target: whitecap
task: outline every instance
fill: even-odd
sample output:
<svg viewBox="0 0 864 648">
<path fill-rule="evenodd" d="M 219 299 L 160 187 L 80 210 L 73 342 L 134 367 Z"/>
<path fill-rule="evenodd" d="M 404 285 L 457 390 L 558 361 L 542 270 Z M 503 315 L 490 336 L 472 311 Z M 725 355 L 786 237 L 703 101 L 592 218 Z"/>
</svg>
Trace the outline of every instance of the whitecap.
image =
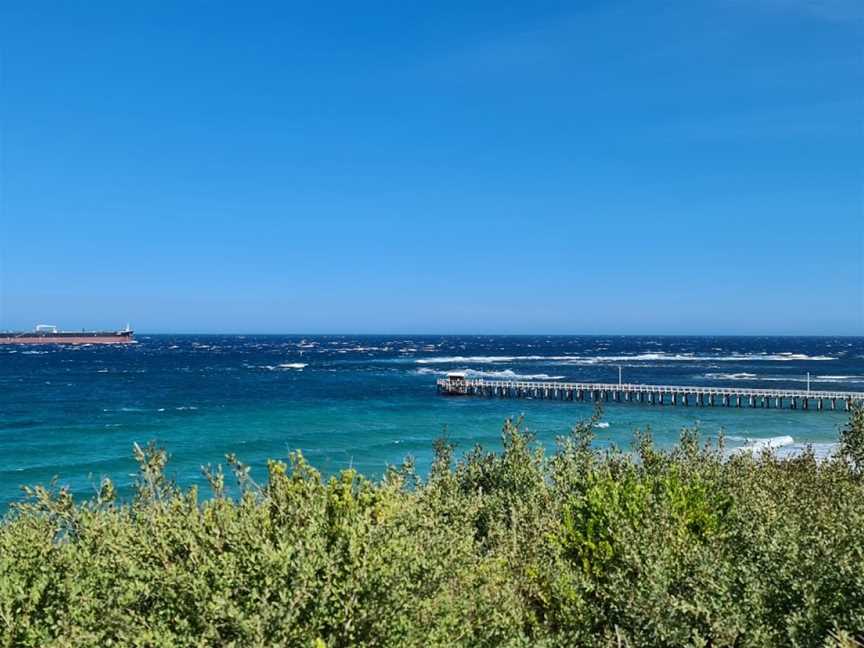
<svg viewBox="0 0 864 648">
<path fill-rule="evenodd" d="M 692 353 L 651 352 L 627 355 L 592 355 L 588 356 L 568 355 L 472 356 L 448 356 L 419 358 L 414 361 L 418 364 L 444 364 L 473 363 L 488 364 L 506 362 L 519 362 L 530 361 L 573 364 L 592 364 L 610 362 L 654 362 L 658 361 L 699 362 L 800 361 L 828 361 L 837 359 L 831 356 L 799 354 L 787 352 L 772 354 L 765 353 L 718 355 L 699 355 Z"/>
<path fill-rule="evenodd" d="M 797 375 L 791 376 L 760 376 L 756 374 L 744 372 L 737 373 L 706 373 L 703 377 L 714 380 L 726 380 L 749 381 L 773 382 L 806 383 L 808 379 L 804 376 Z M 824 375 L 811 375 L 809 381 L 811 384 L 864 383 L 864 376 Z"/>
<path fill-rule="evenodd" d="M 545 373 L 531 374 L 519 374 L 510 369 L 495 371 L 494 370 L 486 371 L 470 369 L 465 369 L 446 371 L 441 371 L 424 367 L 416 370 L 416 373 L 422 375 L 446 375 L 454 373 L 458 373 L 463 375 L 467 378 L 483 378 L 513 380 L 560 380 L 565 377 L 561 375 L 550 375 Z"/>
<path fill-rule="evenodd" d="M 271 371 L 297 370 L 301 370 L 305 368 L 309 364 L 305 363 L 283 363 L 278 365 L 259 365 L 255 368 Z"/>
<path fill-rule="evenodd" d="M 759 378 L 757 374 L 742 372 L 736 373 L 709 373 L 705 374 L 705 378 L 720 380 L 754 380 Z"/>
<path fill-rule="evenodd" d="M 452 356 L 450 357 L 443 357 L 421 358 L 414 360 L 418 364 L 442 364 L 465 363 L 482 363 L 508 362 L 518 359 L 514 356 Z"/>
</svg>

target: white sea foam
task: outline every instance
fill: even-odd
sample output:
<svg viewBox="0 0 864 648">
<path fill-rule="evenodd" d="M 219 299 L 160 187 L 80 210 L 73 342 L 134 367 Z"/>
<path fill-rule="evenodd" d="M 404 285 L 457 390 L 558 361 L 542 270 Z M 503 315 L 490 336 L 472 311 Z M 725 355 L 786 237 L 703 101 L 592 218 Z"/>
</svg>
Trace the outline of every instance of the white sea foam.
<svg viewBox="0 0 864 648">
<path fill-rule="evenodd" d="M 824 443 L 807 443 L 795 442 L 793 437 L 787 435 L 767 438 L 751 438 L 731 435 L 726 438 L 732 441 L 745 441 L 743 445 L 729 450 L 732 454 L 745 452 L 756 455 L 767 449 L 772 451 L 777 457 L 788 458 L 800 455 L 809 449 L 817 459 L 824 460 L 835 454 L 840 445 L 836 442 Z"/>
<path fill-rule="evenodd" d="M 734 373 L 707 373 L 703 376 L 708 379 L 717 380 L 754 381 L 767 382 L 783 382 L 806 383 L 808 378 L 799 376 L 761 376 L 756 374 L 744 372 Z M 811 375 L 810 384 L 864 383 L 864 376 L 844 375 Z"/>
<path fill-rule="evenodd" d="M 373 346 L 356 346 L 352 347 L 342 347 L 339 352 L 362 352 L 389 351 L 393 348 L 387 346 L 383 347 Z"/>
<path fill-rule="evenodd" d="M 458 373 L 463 374 L 468 378 L 484 378 L 514 380 L 559 380 L 564 378 L 564 376 L 558 375 L 551 375 L 543 373 L 533 374 L 520 374 L 508 369 L 497 371 L 485 371 L 470 369 L 462 369 L 450 371 L 442 371 L 424 367 L 417 370 L 416 373 L 423 375 L 446 375 L 450 373 Z"/>
<path fill-rule="evenodd" d="M 414 361 L 418 364 L 449 364 L 472 363 L 489 364 L 507 362 L 543 362 L 573 364 L 593 364 L 611 362 L 645 362 L 666 361 L 689 362 L 735 362 L 768 361 L 778 362 L 791 361 L 828 361 L 837 359 L 831 356 L 819 355 L 813 356 L 788 352 L 771 354 L 767 353 L 760 353 L 720 355 L 699 355 L 692 353 L 677 353 L 653 352 L 628 355 L 552 355 L 548 356 L 538 355 L 503 356 L 448 356 L 419 358 Z"/>
<path fill-rule="evenodd" d="M 611 427 L 609 426 L 611 425 L 607 422 L 601 421 L 594 424 L 594 427 L 597 428 L 603 429 Z"/>
<path fill-rule="evenodd" d="M 309 364 L 305 363 L 283 363 L 278 365 L 257 365 L 255 368 L 271 371 L 297 370 L 301 370 L 305 368 Z"/>
<path fill-rule="evenodd" d="M 418 358 L 414 361 L 418 364 L 443 364 L 466 363 L 481 363 L 512 362 L 518 358 L 514 356 L 453 356 L 449 357 Z"/>
<path fill-rule="evenodd" d="M 773 450 L 786 446 L 790 446 L 795 443 L 794 438 L 787 435 L 764 438 L 746 438 L 744 445 L 736 449 L 738 452 L 750 452 L 754 454 L 761 452 L 766 449 Z M 735 437 L 729 436 L 730 440 L 740 439 L 740 437 Z"/>
<path fill-rule="evenodd" d="M 758 374 L 743 372 L 737 373 L 709 373 L 705 374 L 705 378 L 720 380 L 755 380 L 759 379 Z"/>
</svg>

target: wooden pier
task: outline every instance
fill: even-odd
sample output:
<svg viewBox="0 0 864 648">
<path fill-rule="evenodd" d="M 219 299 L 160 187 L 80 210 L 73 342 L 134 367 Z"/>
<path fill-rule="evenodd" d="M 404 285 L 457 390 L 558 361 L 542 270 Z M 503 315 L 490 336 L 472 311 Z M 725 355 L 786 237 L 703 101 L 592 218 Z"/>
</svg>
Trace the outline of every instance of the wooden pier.
<svg viewBox="0 0 864 648">
<path fill-rule="evenodd" d="M 470 379 L 457 373 L 437 380 L 437 389 L 441 394 L 506 398 L 528 398 L 584 402 L 605 402 L 704 407 L 709 406 L 789 409 L 806 411 L 841 410 L 850 411 L 854 403 L 864 403 L 864 392 L 769 389 L 756 389 L 728 387 L 677 386 L 617 383 L 583 383 L 532 381 Z"/>
</svg>

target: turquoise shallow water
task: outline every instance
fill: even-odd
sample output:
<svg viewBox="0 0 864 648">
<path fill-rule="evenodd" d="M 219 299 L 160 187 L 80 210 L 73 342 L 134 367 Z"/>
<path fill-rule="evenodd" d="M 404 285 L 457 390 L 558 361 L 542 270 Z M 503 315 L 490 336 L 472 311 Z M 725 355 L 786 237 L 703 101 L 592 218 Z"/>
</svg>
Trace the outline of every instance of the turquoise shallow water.
<svg viewBox="0 0 864 648">
<path fill-rule="evenodd" d="M 503 419 L 524 414 L 527 427 L 548 447 L 575 422 L 590 415 L 592 405 L 564 402 L 443 397 L 436 394 L 435 377 L 449 370 L 466 370 L 475 376 L 617 381 L 618 365 L 629 382 L 801 388 L 811 372 L 814 389 L 864 390 L 864 340 L 857 338 L 490 337 L 316 336 L 142 336 L 132 347 L 0 348 L 0 508 L 20 497 L 20 484 L 46 483 L 55 475 L 78 495 L 90 494 L 103 475 L 113 477 L 124 495 L 129 493 L 132 443 L 155 440 L 171 452 L 170 472 L 182 484 L 202 483 L 201 464 L 221 462 L 232 451 L 260 473 L 268 457 L 282 458 L 299 447 L 313 464 L 327 474 L 350 465 L 375 478 L 410 454 L 423 472 L 428 467 L 434 438 L 444 433 L 463 451 L 477 443 L 497 448 Z M 650 426 L 660 444 L 673 444 L 683 426 L 697 425 L 706 436 L 724 429 L 732 446 L 741 446 L 747 438 L 765 439 L 788 436 L 781 451 L 794 451 L 811 442 L 821 452 L 829 452 L 846 417 L 843 413 L 711 408 L 608 405 L 597 443 L 628 446 L 634 430 Z"/>
</svg>

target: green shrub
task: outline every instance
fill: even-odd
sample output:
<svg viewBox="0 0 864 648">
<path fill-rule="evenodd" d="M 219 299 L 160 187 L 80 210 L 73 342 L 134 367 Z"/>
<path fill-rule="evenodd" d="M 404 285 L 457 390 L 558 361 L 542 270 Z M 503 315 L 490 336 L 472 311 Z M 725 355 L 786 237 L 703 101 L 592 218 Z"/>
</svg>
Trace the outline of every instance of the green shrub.
<svg viewBox="0 0 864 648">
<path fill-rule="evenodd" d="M 656 449 L 648 433 L 638 436 L 634 453 L 591 450 L 594 418 L 576 426 L 547 457 L 518 421 L 506 421 L 500 454 L 476 448 L 454 462 L 453 447 L 439 441 L 430 475 L 422 480 L 409 460 L 374 482 L 349 469 L 325 481 L 299 452 L 269 464 L 267 481 L 257 485 L 246 466 L 232 456 L 227 460 L 240 494 L 228 497 L 222 467 L 204 469 L 213 493 L 203 501 L 194 487 L 183 491 L 164 477 L 168 454 L 153 446 L 133 448 L 140 468 L 133 501 L 118 502 L 112 483 L 106 480 L 93 500 L 77 503 L 65 489 L 35 487 L 0 523 L 0 644 L 8 646 L 452 646 L 787 646 L 856 645 L 864 630 L 864 482 L 861 478 L 864 414 L 856 408 L 843 435 L 840 457 L 817 461 L 810 452 L 792 459 L 725 453 L 721 446 L 699 445 L 697 431 L 685 430 L 677 448 Z"/>
<path fill-rule="evenodd" d="M 864 405 L 857 403 L 853 406 L 849 420 L 845 427 L 841 430 L 840 439 L 841 454 L 852 464 L 854 470 L 860 474 L 864 471 Z"/>
</svg>

